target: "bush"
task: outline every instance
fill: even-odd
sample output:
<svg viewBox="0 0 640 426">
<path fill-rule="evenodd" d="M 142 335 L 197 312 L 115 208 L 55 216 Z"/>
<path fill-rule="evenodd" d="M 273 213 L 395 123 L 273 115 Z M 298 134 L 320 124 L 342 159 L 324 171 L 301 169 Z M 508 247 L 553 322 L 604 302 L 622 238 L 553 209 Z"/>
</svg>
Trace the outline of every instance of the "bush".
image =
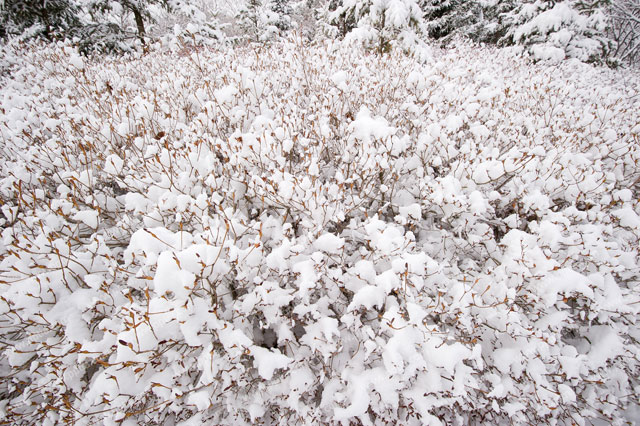
<svg viewBox="0 0 640 426">
<path fill-rule="evenodd" d="M 470 49 L 462 44 L 422 65 L 394 50 L 385 58 L 331 42 L 311 47 L 282 42 L 262 51 L 191 49 L 177 55 L 159 51 L 91 62 L 66 45 L 31 45 L 21 51 L 21 66 L 2 81 L 0 159 L 1 240 L 0 257 L 0 405 L 1 421 L 14 424 L 91 424 L 316 423 L 495 424 L 586 423 L 599 420 L 622 425 L 625 408 L 637 403 L 639 238 L 638 78 L 571 62 L 553 67 L 529 64 L 507 50 Z"/>
</svg>

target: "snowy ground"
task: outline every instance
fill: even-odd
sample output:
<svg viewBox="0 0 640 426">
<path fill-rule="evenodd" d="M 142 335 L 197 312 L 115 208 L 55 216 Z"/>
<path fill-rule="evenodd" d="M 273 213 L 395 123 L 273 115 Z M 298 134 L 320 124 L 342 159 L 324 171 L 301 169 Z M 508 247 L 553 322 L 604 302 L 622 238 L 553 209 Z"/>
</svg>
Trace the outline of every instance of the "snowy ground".
<svg viewBox="0 0 640 426">
<path fill-rule="evenodd" d="M 420 62 L 397 52 L 380 58 L 349 45 L 284 43 L 273 46 L 217 51 L 174 45 L 138 57 L 86 60 L 68 46 L 5 49 L 0 94 L 0 187 L 2 239 L 0 243 L 0 387 L 0 420 L 13 423 L 146 424 L 341 423 L 462 424 L 623 423 L 625 406 L 638 402 L 640 183 L 640 78 L 631 72 L 600 69 L 576 62 L 535 66 L 514 51 L 459 46 Z"/>
</svg>

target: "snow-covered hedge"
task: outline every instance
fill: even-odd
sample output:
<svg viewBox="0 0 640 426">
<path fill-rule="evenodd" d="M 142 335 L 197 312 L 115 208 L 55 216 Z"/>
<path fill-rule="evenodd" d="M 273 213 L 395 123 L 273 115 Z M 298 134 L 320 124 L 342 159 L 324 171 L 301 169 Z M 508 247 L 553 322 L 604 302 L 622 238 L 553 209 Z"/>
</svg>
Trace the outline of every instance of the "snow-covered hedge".
<svg viewBox="0 0 640 426">
<path fill-rule="evenodd" d="M 3 52 L 12 72 L 0 84 L 0 187 L 2 240 L 0 247 L 0 421 L 15 424 L 241 424 L 246 423 L 481 424 L 586 424 L 596 419 L 619 424 L 638 397 L 639 349 L 640 143 L 638 77 L 570 62 L 559 66 L 531 65 L 510 51 L 457 47 L 422 65 L 396 51 L 382 57 L 329 42 L 315 47 L 286 42 L 261 50 L 213 51 L 193 48 L 91 62 L 67 46 L 24 46 Z"/>
</svg>

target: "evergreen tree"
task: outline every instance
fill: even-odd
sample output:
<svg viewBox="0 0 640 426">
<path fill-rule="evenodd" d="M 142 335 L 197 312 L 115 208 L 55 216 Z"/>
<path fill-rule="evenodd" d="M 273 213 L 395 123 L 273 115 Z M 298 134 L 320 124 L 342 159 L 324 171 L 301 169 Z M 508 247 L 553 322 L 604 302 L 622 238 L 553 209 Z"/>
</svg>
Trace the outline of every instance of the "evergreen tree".
<svg viewBox="0 0 640 426">
<path fill-rule="evenodd" d="M 291 28 L 291 19 L 292 9 L 287 0 L 248 0 L 245 6 L 240 11 L 237 17 L 239 25 L 247 39 L 254 42 L 270 40 L 280 35 Z"/>
<path fill-rule="evenodd" d="M 292 8 L 293 12 L 292 19 L 295 24 L 296 30 L 308 40 L 314 39 L 318 33 L 325 29 L 326 19 L 330 2 L 319 0 L 303 0 L 293 3 Z"/>
<path fill-rule="evenodd" d="M 456 29 L 456 24 L 454 20 L 456 16 L 461 10 L 461 3 L 465 3 L 458 0 L 426 0 L 421 2 L 421 7 L 427 27 L 428 34 L 431 38 L 438 39 L 448 36 Z"/>
<path fill-rule="evenodd" d="M 222 11 L 216 4 L 208 2 L 195 2 L 191 0 L 170 0 L 170 11 L 161 22 L 154 26 L 154 32 L 161 34 L 172 34 L 180 39 L 182 43 L 201 45 L 226 41 L 227 37 L 224 30 L 225 25 L 220 22 Z"/>
<path fill-rule="evenodd" d="M 601 0 L 585 1 L 581 0 L 547 1 L 536 0 L 527 2 L 519 8 L 512 18 L 513 25 L 508 35 L 508 41 L 524 45 L 536 60 L 549 59 L 557 61 L 567 58 L 575 58 L 587 62 L 602 62 L 606 60 L 613 47 L 611 40 L 607 38 L 606 33 L 609 25 L 606 10 L 610 2 Z"/>
<path fill-rule="evenodd" d="M 127 32 L 127 28 L 117 28 L 113 26 L 104 27 L 101 23 L 101 18 L 106 15 L 118 9 L 131 14 L 135 28 L 136 36 L 144 46 L 146 42 L 145 38 L 147 33 L 146 23 L 152 21 L 152 17 L 149 11 L 149 5 L 158 4 L 168 8 L 167 0 L 92 0 L 88 5 L 93 17 L 94 26 L 107 30 L 107 36 L 116 37 L 126 37 Z"/>
<path fill-rule="evenodd" d="M 80 27 L 80 21 L 78 17 L 78 9 L 70 0 L 4 0 L 4 5 L 0 12 L 0 36 L 23 34 L 27 30 L 31 36 L 42 36 L 50 40 L 58 33 L 72 33 Z"/>
<path fill-rule="evenodd" d="M 422 14 L 417 0 L 368 0 L 364 1 L 352 0 L 346 0 L 338 4 L 330 16 L 330 22 L 337 26 L 342 34 L 360 40 L 380 53 L 387 52 L 395 42 L 416 42 L 415 34 L 422 32 Z"/>
<path fill-rule="evenodd" d="M 237 18 L 240 27 L 248 39 L 252 41 L 260 41 L 263 30 L 263 23 L 261 17 L 261 12 L 263 5 L 261 0 L 248 0 L 245 6 L 240 10 Z"/>
<path fill-rule="evenodd" d="M 51 41 L 56 35 L 77 39 L 80 49 L 86 52 L 90 50 L 121 50 L 133 33 L 144 46 L 147 31 L 145 24 L 152 20 L 148 6 L 153 3 L 167 5 L 166 0 L 92 0 L 77 4 L 69 0 L 5 0 L 4 6 L 0 12 L 0 36 L 6 36 L 24 34 L 28 36 L 41 36 Z M 132 19 L 133 31 L 122 24 L 126 19 L 113 19 L 113 15 L 118 13 L 128 14 Z"/>
<path fill-rule="evenodd" d="M 272 16 L 273 23 L 281 32 L 285 32 L 291 29 L 292 24 L 291 21 L 291 16 L 293 12 L 292 8 L 288 0 L 271 0 L 269 4 L 269 8 L 273 15 Z"/>
<path fill-rule="evenodd" d="M 505 16 L 517 7 L 518 2 L 511 0 L 423 0 L 420 5 L 423 12 L 428 34 L 431 38 L 448 40 L 452 36 L 458 34 L 468 37 L 476 41 L 494 43 L 504 36 L 507 31 L 505 24 Z"/>
<path fill-rule="evenodd" d="M 477 8 L 477 19 L 469 25 L 466 33 L 471 39 L 476 41 L 494 44 L 500 43 L 502 39 L 506 36 L 509 30 L 509 16 L 521 5 L 520 1 L 514 0 L 476 0 Z"/>
<path fill-rule="evenodd" d="M 358 11 L 357 4 L 351 4 L 355 2 L 344 2 L 341 0 L 331 0 L 328 4 L 328 13 L 326 13 L 326 20 L 331 26 L 337 30 L 337 36 L 344 37 L 356 27 L 358 22 L 358 18 L 356 14 Z"/>
</svg>

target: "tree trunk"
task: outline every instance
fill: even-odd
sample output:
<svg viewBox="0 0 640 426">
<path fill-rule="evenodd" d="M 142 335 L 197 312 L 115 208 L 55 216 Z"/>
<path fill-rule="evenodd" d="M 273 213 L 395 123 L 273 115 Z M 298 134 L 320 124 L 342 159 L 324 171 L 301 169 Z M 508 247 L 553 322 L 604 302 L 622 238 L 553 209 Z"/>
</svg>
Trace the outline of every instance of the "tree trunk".
<svg viewBox="0 0 640 426">
<path fill-rule="evenodd" d="M 146 45 L 145 38 L 144 40 L 145 33 L 144 20 L 142 14 L 139 9 L 135 6 L 132 5 L 131 8 L 132 12 L 133 12 L 137 28 L 138 36 L 143 46 Z"/>
</svg>

